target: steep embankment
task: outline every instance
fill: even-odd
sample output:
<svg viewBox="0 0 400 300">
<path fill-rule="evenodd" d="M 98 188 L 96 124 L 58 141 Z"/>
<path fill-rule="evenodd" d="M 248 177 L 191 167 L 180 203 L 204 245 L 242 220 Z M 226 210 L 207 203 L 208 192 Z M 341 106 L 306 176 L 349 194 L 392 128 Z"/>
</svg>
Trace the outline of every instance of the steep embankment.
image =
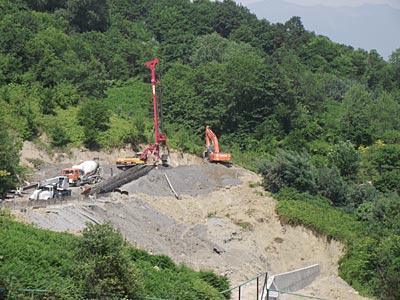
<svg viewBox="0 0 400 300">
<path fill-rule="evenodd" d="M 78 232 L 85 226 L 85 222 L 102 222 L 109 219 L 129 241 L 150 252 L 166 254 L 179 263 L 184 263 L 196 269 L 212 269 L 221 274 L 226 274 L 230 279 L 233 286 L 259 273 L 267 271 L 271 274 L 284 272 L 317 263 L 321 266 L 321 275 L 304 293 L 330 299 L 363 299 L 337 276 L 337 262 L 342 252 L 343 247 L 340 243 L 315 236 L 311 231 L 299 226 L 293 227 L 281 224 L 275 212 L 275 200 L 267 196 L 258 184 L 261 180 L 260 176 L 238 167 L 227 168 L 220 165 L 201 164 L 199 159 L 173 155 L 172 164 L 177 166 L 184 160 L 184 165 L 173 168 L 153 170 L 147 176 L 122 187 L 129 195 L 114 193 L 99 198 L 93 201 L 79 201 L 63 205 L 31 210 L 21 213 L 20 217 L 40 227 L 60 231 Z M 242 295 L 256 296 L 254 286 L 244 288 Z M 176 198 L 168 185 L 165 173 L 180 197 Z M 107 156 L 112 162 L 112 154 L 95 153 L 106 161 Z M 46 168 L 52 168 L 50 163 Z"/>
</svg>

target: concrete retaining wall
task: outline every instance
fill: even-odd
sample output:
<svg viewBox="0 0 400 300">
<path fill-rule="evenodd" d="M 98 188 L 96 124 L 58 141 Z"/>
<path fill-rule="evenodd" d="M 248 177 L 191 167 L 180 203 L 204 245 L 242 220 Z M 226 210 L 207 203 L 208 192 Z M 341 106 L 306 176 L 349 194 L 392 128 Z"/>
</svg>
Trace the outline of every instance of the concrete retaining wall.
<svg viewBox="0 0 400 300">
<path fill-rule="evenodd" d="M 267 288 L 270 290 L 282 291 L 291 292 L 295 292 L 308 286 L 320 273 L 320 269 L 318 264 L 316 264 L 311 266 L 299 269 L 289 272 L 279 274 L 271 276 L 268 280 L 267 284 Z M 279 299 L 279 292 L 270 291 L 268 300 L 272 300 Z M 266 291 L 262 294 L 265 295 L 262 300 L 266 300 Z"/>
</svg>

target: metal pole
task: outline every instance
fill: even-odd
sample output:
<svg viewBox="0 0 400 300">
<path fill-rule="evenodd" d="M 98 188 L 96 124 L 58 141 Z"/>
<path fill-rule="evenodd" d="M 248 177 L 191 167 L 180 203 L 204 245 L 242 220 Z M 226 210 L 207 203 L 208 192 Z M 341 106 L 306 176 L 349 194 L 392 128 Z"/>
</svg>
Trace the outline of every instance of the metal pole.
<svg viewBox="0 0 400 300">
<path fill-rule="evenodd" d="M 241 300 L 241 286 L 239 286 L 239 289 L 238 300 Z"/>
<path fill-rule="evenodd" d="M 258 300 L 259 294 L 259 277 L 257 277 L 256 284 L 257 284 L 256 291 L 257 289 L 256 300 Z"/>
<path fill-rule="evenodd" d="M 265 299 L 269 300 L 268 290 L 267 286 L 268 272 L 267 273 L 266 271 L 265 276 L 263 287 L 262 290 L 261 299 L 259 300 L 263 300 L 264 292 L 266 288 L 267 290 L 267 298 Z"/>
</svg>

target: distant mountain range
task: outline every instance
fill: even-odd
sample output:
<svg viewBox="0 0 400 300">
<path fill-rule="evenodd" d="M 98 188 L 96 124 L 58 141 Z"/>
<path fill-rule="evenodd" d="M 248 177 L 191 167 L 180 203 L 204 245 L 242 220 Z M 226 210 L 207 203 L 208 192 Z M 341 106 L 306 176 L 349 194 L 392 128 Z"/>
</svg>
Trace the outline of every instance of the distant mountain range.
<svg viewBox="0 0 400 300">
<path fill-rule="evenodd" d="M 306 30 L 313 31 L 317 34 L 323 35 L 328 37 L 335 42 L 352 46 L 356 49 L 360 48 L 368 51 L 374 49 L 386 60 L 393 51 L 400 47 L 400 10 L 386 5 L 365 4 L 358 7 L 329 7 L 320 5 L 310 6 L 304 6 L 293 4 L 288 2 L 273 0 L 261 0 L 254 3 L 244 5 L 260 19 L 264 18 L 273 23 L 284 23 L 293 16 L 300 16 Z"/>
</svg>

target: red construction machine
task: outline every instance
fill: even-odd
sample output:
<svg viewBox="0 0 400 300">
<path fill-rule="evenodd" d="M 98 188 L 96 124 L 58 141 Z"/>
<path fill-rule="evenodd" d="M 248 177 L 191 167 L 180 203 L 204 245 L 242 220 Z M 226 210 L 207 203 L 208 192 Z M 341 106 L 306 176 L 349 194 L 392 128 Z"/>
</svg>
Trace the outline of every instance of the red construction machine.
<svg viewBox="0 0 400 300">
<path fill-rule="evenodd" d="M 154 125 L 155 135 L 155 143 L 146 148 L 143 152 L 136 153 L 131 157 L 118 157 L 116 161 L 117 168 L 124 170 L 128 170 L 127 169 L 137 165 L 148 164 L 152 165 L 162 163 L 163 165 L 167 165 L 168 154 L 168 150 L 166 144 L 166 135 L 164 132 L 163 120 L 162 111 L 162 102 L 160 96 L 159 102 L 157 99 L 156 90 L 156 86 L 158 83 L 160 94 L 161 95 L 161 83 L 156 81 L 155 68 L 159 61 L 157 58 L 152 61 L 145 63 L 150 68 L 151 72 L 151 79 L 153 98 Z"/>
<path fill-rule="evenodd" d="M 167 160 L 168 158 L 168 150 L 166 144 L 166 135 L 164 132 L 163 118 L 162 111 L 162 103 L 161 96 L 157 102 L 156 88 L 157 83 L 155 73 L 155 67 L 159 61 L 157 58 L 152 61 L 145 63 L 150 68 L 151 72 L 152 79 L 151 79 L 153 98 L 154 127 L 155 133 L 155 143 L 146 148 L 141 154 L 140 159 L 148 164 L 157 164 L 161 162 L 164 165 L 168 164 Z M 158 82 L 160 90 L 161 92 L 161 84 Z"/>
<path fill-rule="evenodd" d="M 229 153 L 220 152 L 218 140 L 216 136 L 213 131 L 208 127 L 210 126 L 206 126 L 205 129 L 205 134 L 206 148 L 203 155 L 204 159 L 206 159 L 210 162 L 221 163 L 230 163 L 231 158 L 231 154 Z"/>
</svg>

